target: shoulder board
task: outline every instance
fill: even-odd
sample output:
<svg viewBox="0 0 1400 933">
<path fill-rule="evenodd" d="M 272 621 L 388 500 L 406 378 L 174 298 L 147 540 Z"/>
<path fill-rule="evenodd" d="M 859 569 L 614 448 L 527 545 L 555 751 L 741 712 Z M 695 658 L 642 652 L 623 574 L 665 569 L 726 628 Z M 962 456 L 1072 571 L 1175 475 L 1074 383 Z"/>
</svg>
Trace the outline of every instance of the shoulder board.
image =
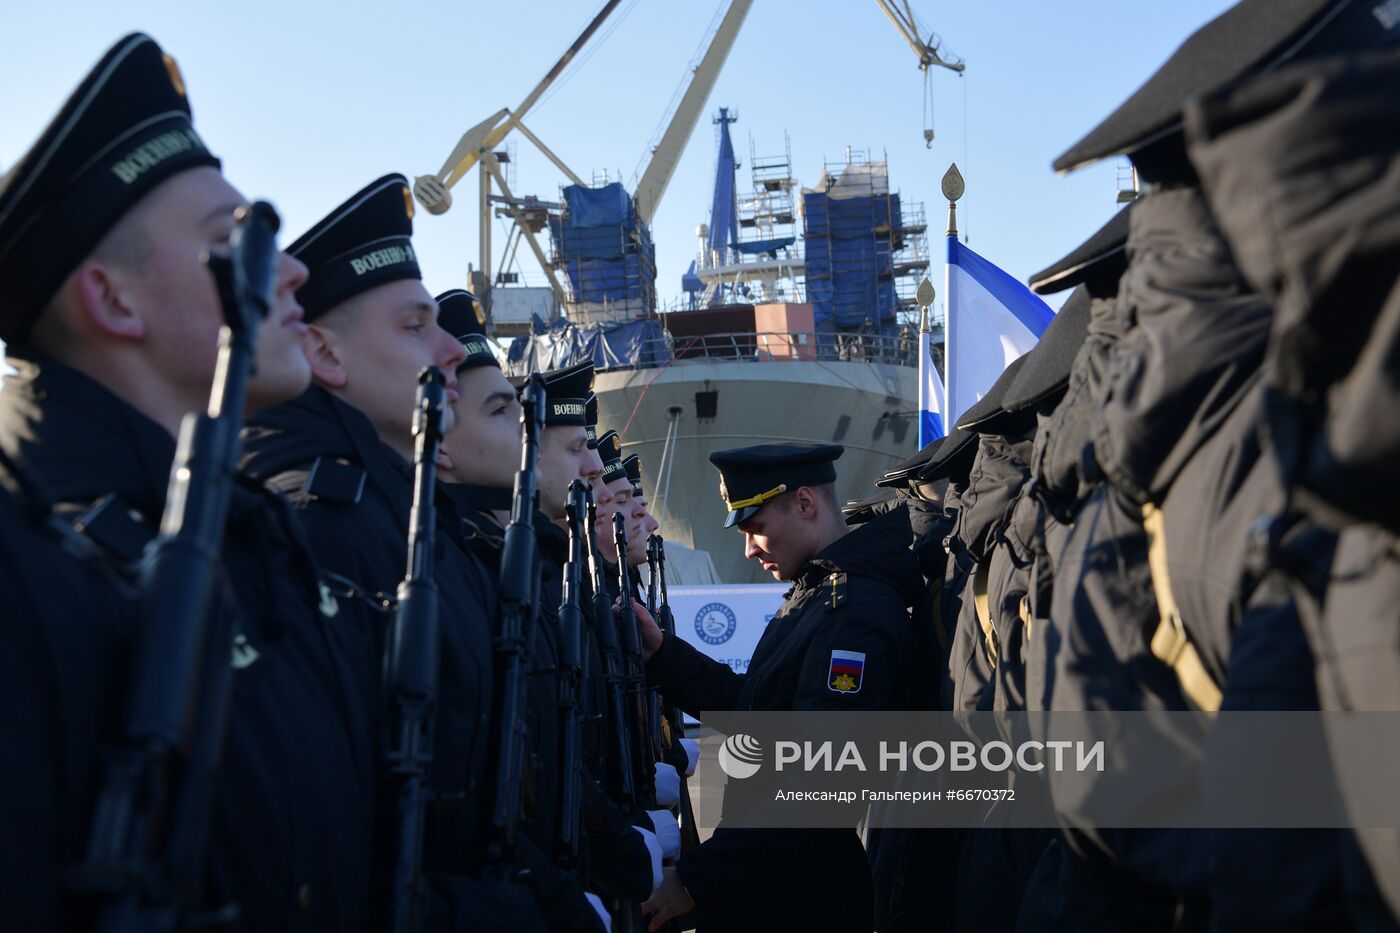
<svg viewBox="0 0 1400 933">
<path fill-rule="evenodd" d="M 844 571 L 838 571 L 830 574 L 827 579 L 829 590 L 829 604 L 832 609 L 838 608 L 845 604 L 848 596 L 847 591 L 848 578 Z"/>
<path fill-rule="evenodd" d="M 156 536 L 157 531 L 141 513 L 115 494 L 108 494 L 100 498 L 86 508 L 74 511 L 64 510 L 74 530 L 96 544 L 106 552 L 127 563 L 134 563 L 141 557 L 147 543 Z"/>
<path fill-rule="evenodd" d="M 357 504 L 362 497 L 367 473 L 364 468 L 342 460 L 321 457 L 314 461 L 306 477 L 304 490 L 312 499 L 342 504 Z"/>
</svg>

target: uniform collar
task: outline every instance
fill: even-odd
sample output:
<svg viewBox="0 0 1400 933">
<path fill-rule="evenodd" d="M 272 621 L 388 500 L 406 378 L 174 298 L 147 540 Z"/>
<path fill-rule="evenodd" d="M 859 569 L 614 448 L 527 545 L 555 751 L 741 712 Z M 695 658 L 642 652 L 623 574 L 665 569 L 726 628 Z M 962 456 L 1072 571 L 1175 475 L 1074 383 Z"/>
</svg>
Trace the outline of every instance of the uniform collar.
<svg viewBox="0 0 1400 933">
<path fill-rule="evenodd" d="M 55 500 L 78 502 L 114 493 L 154 520 L 161 515 L 176 444 L 166 430 L 87 375 L 37 351 L 9 348 L 8 361 L 17 371 L 6 378 L 4 391 L 0 393 L 0 433 L 12 455 L 43 483 L 44 488 Z"/>
<path fill-rule="evenodd" d="M 798 573 L 795 582 L 798 587 L 815 587 L 833 574 L 847 573 L 886 581 L 902 593 L 909 588 L 909 580 L 918 574 L 910 547 L 912 540 L 912 531 L 906 509 L 899 508 L 878 516 L 838 539 L 809 560 Z"/>
</svg>

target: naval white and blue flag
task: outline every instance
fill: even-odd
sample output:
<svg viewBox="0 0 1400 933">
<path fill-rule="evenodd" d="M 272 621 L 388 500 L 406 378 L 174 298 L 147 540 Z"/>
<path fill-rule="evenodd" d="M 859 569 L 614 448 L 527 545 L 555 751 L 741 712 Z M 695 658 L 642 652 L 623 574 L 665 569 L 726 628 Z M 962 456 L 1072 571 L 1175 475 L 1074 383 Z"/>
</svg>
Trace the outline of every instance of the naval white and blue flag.
<svg viewBox="0 0 1400 933">
<path fill-rule="evenodd" d="M 956 235 L 947 238 L 945 354 L 946 393 L 943 414 L 945 424 L 954 425 L 962 414 L 986 394 L 1005 368 L 1035 345 L 1054 316 L 1052 309 L 1018 280 L 958 241 Z"/>
<path fill-rule="evenodd" d="M 945 391 L 931 352 L 930 333 L 926 330 L 921 330 L 919 341 L 919 405 L 920 413 L 918 445 L 921 449 L 933 441 L 945 436 L 946 430 L 942 415 Z"/>
</svg>

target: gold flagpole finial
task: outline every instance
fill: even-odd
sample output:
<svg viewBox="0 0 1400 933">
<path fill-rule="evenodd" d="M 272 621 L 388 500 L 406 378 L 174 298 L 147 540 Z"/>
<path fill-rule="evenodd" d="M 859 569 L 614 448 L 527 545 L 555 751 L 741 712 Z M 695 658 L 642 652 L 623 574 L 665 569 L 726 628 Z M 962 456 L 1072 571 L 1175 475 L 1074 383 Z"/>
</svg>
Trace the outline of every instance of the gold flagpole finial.
<svg viewBox="0 0 1400 933">
<path fill-rule="evenodd" d="M 952 236 L 957 236 L 956 219 L 956 203 L 963 195 L 965 191 L 965 183 L 955 163 L 952 163 L 942 179 L 942 192 L 949 202 L 948 227 L 945 235 Z"/>
<path fill-rule="evenodd" d="M 929 333 L 929 309 L 935 298 L 935 290 L 930 280 L 926 276 L 920 283 L 916 291 L 915 299 L 921 310 L 920 333 Z"/>
</svg>

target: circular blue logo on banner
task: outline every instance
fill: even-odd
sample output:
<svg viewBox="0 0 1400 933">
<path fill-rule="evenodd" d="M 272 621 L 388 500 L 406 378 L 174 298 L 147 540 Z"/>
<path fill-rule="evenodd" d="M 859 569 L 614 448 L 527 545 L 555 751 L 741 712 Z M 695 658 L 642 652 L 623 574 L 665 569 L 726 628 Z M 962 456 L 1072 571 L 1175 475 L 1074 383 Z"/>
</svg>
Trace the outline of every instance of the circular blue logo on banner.
<svg viewBox="0 0 1400 933">
<path fill-rule="evenodd" d="M 720 603 L 711 603 L 703 606 L 696 615 L 695 626 L 698 636 L 705 642 L 712 645 L 718 645 L 728 641 L 733 635 L 737 626 L 737 620 L 734 613 L 727 605 Z"/>
</svg>

